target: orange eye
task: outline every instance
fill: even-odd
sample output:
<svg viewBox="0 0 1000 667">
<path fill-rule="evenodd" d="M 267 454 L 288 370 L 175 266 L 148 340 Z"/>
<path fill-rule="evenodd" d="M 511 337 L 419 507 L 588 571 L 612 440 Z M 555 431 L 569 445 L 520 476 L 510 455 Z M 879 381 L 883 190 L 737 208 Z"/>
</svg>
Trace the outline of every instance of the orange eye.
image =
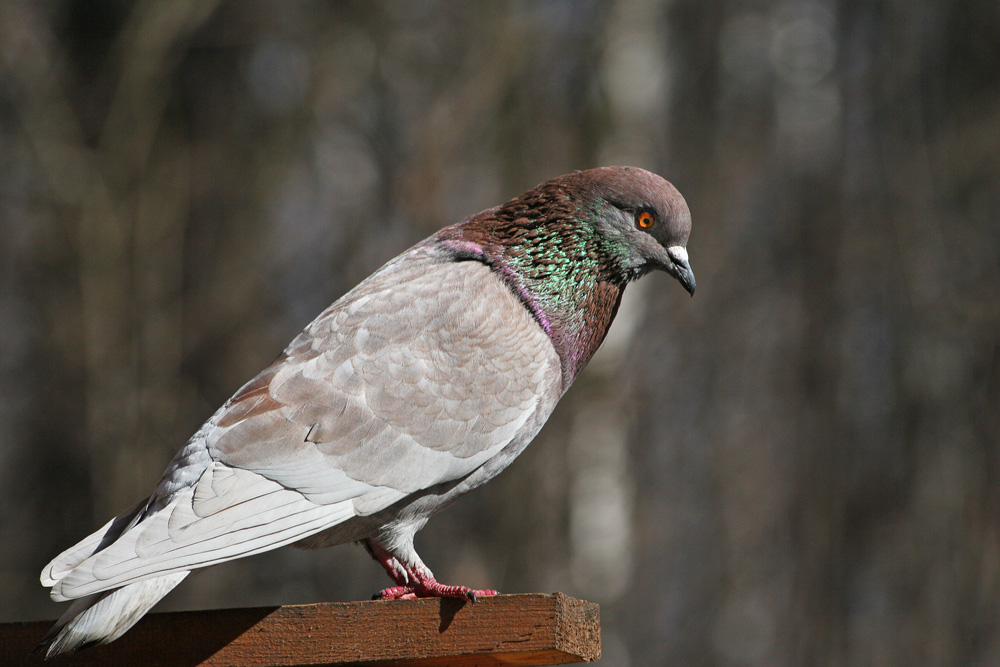
<svg viewBox="0 0 1000 667">
<path fill-rule="evenodd" d="M 655 222 L 654 216 L 648 211 L 640 212 L 636 219 L 638 227 L 642 229 L 649 229 L 653 227 Z"/>
</svg>

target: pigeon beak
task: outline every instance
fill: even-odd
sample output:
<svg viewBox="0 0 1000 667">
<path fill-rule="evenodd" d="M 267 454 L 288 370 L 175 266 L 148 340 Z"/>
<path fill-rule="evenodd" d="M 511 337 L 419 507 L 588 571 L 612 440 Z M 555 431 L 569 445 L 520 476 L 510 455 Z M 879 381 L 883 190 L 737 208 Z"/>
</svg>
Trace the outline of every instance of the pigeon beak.
<svg viewBox="0 0 1000 667">
<path fill-rule="evenodd" d="M 690 265 L 686 248 L 682 246 L 673 246 L 667 249 L 667 253 L 671 260 L 671 268 L 670 272 L 693 297 L 696 286 L 696 280 Z"/>
</svg>

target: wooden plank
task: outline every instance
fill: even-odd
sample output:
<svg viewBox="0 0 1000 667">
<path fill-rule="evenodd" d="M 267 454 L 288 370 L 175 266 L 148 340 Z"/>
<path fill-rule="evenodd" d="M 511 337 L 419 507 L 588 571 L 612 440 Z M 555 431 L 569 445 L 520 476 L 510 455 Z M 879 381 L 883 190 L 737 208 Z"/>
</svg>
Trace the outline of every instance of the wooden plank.
<svg viewBox="0 0 1000 667">
<path fill-rule="evenodd" d="M 52 622 L 0 623 L 0 666 L 45 665 L 51 667 L 92 665 L 209 666 L 283 667 L 330 665 L 369 665 L 419 667 L 442 665 L 546 665 L 593 661 L 600 657 L 599 605 L 558 593 L 505 595 L 483 598 L 473 605 L 457 599 L 432 599 L 338 603 L 150 614 L 117 641 L 46 662 L 30 652 Z"/>
</svg>

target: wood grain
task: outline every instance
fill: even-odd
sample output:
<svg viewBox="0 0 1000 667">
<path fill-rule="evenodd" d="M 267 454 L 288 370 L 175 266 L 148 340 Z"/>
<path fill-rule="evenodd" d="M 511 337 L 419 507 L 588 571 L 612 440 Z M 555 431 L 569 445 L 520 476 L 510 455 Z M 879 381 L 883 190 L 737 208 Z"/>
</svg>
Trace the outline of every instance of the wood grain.
<svg viewBox="0 0 1000 667">
<path fill-rule="evenodd" d="M 119 640 L 46 662 L 30 651 L 52 623 L 48 621 L 0 624 L 0 666 L 45 665 L 56 667 L 75 665 L 228 666 L 277 667 L 332 665 L 428 666 L 445 665 L 546 665 L 593 661 L 600 657 L 599 605 L 556 593 L 504 595 L 482 599 L 474 605 L 455 599 L 433 599 L 336 603 L 150 614 Z"/>
</svg>

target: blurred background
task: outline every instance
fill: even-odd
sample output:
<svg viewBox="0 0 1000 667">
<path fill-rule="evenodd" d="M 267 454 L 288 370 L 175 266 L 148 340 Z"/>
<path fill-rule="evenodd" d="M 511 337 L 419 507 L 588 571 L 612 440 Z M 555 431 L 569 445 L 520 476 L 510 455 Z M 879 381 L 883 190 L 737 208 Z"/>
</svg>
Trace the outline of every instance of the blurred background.
<svg viewBox="0 0 1000 667">
<path fill-rule="evenodd" d="M 694 299 L 663 274 L 634 285 L 605 346 L 529 450 L 498 479 L 434 518 L 416 540 L 422 556 L 442 580 L 515 592 L 560 591 L 601 603 L 605 665 L 997 665 L 1000 650 L 1000 3 L 947 0 L 667 0 L 659 2 L 285 2 L 10 0 L 0 4 L 0 621 L 53 618 L 62 612 L 36 581 L 46 561 L 149 492 L 171 456 L 214 409 L 275 356 L 314 315 L 388 259 L 434 231 L 557 175 L 602 164 L 634 164 L 662 173 L 686 195 L 695 220 L 690 252 L 699 287 Z M 360 548 L 348 546 L 317 552 L 284 549 L 191 576 L 159 610 L 365 599 L 389 581 Z"/>
</svg>

